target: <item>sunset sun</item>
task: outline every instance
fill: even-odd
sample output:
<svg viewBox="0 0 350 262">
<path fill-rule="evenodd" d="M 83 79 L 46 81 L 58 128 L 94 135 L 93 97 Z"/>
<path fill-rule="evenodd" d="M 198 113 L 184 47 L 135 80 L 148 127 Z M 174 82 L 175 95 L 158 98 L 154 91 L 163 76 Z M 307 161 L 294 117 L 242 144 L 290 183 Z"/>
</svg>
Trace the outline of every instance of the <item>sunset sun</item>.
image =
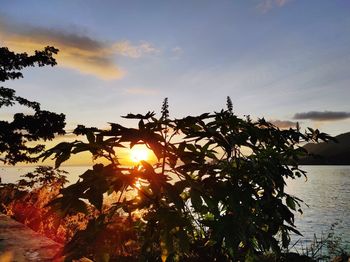
<svg viewBox="0 0 350 262">
<path fill-rule="evenodd" d="M 149 160 L 150 156 L 150 151 L 146 146 L 142 145 L 135 145 L 130 151 L 130 160 L 135 163 L 137 163 L 143 160 L 145 161 Z"/>
</svg>

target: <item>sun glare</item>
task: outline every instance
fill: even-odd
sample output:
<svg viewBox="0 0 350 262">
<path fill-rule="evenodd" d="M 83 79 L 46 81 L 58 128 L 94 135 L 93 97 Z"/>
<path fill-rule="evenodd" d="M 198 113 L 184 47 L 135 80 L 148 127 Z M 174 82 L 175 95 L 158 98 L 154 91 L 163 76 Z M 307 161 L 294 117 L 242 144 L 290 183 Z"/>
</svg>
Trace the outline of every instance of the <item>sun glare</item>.
<svg viewBox="0 0 350 262">
<path fill-rule="evenodd" d="M 132 162 L 137 163 L 143 160 L 146 161 L 149 159 L 150 155 L 150 150 L 143 145 L 135 145 L 130 151 L 130 158 Z"/>
</svg>

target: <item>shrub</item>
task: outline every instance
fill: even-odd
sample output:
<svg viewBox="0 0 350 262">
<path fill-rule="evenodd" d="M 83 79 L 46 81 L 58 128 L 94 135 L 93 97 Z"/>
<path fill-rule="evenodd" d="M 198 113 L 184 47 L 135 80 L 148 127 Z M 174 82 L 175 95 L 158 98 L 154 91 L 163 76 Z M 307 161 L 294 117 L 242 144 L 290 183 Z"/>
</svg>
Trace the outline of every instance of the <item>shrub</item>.
<svg viewBox="0 0 350 262">
<path fill-rule="evenodd" d="M 86 227 L 88 218 L 82 214 L 78 214 L 74 216 L 68 216 L 62 219 L 45 206 L 58 195 L 59 191 L 67 181 L 66 178 L 67 172 L 59 169 L 55 170 L 51 167 L 43 166 L 39 166 L 32 172 L 26 174 L 15 184 L 0 184 L 0 201 L 1 205 L 0 210 L 18 221 L 23 223 L 34 230 L 45 235 L 58 242 L 64 243 L 71 239 L 78 229 L 82 229 Z M 92 206 L 90 208 L 90 215 L 94 214 Z"/>
<path fill-rule="evenodd" d="M 64 250 L 67 261 L 84 256 L 101 261 L 106 257 L 111 258 L 131 241 L 136 242 L 140 249 L 135 249 L 131 257 L 145 261 L 210 261 L 253 260 L 258 259 L 258 255 L 271 250 L 279 255 L 282 247 L 286 247 L 290 242 L 289 232 L 300 234 L 295 228 L 293 211 L 300 210 L 300 199 L 285 192 L 285 178 L 295 178 L 306 174 L 298 166 L 298 158 L 307 152 L 298 144 L 303 141 L 328 140 L 329 136 L 311 128 L 303 134 L 297 129 L 281 130 L 263 119 L 253 121 L 250 117 L 240 118 L 233 113 L 232 105 L 226 110 L 178 119 L 169 119 L 167 100 L 163 103 L 161 118 L 156 118 L 154 113 L 150 112 L 144 115 L 128 114 L 125 118 L 138 120 L 138 128 L 131 128 L 112 123 L 107 130 L 78 126 L 74 132 L 78 135 L 85 135 L 88 142 L 78 141 L 70 143 L 61 143 L 46 152 L 43 157 L 55 156 L 57 167 L 72 155 L 85 151 L 90 151 L 94 159 L 102 158 L 110 162 L 106 164 L 97 164 L 83 174 L 77 183 L 61 190 L 59 197 L 51 202 L 51 207 L 63 216 L 80 212 L 86 213 L 87 201 L 99 210 L 99 216 L 91 221 L 85 230 L 77 233 L 79 237 L 74 237 Z M 125 237 L 123 243 L 109 243 L 109 247 L 95 250 L 73 248 L 82 243 L 87 247 L 95 246 L 94 234 L 101 234 L 110 224 L 114 216 L 129 216 L 128 224 L 137 233 L 131 238 Z M 126 146 L 131 148 L 139 144 L 146 145 L 155 155 L 157 159 L 155 164 L 142 160 L 134 166 L 124 166 L 119 163 L 120 149 Z M 103 208 L 104 195 L 113 193 L 118 196 L 110 208 Z M 121 231 L 115 230 L 114 235 L 125 234 Z M 128 190 L 134 190 L 138 194 L 128 194 Z"/>
</svg>

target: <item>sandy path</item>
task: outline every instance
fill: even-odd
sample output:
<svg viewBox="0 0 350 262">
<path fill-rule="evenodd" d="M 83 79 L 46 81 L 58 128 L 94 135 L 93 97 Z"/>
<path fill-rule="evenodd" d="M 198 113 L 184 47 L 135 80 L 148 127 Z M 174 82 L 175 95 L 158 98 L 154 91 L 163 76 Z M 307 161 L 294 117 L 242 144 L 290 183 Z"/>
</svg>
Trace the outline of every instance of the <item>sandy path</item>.
<svg viewBox="0 0 350 262">
<path fill-rule="evenodd" d="M 21 223 L 15 221 L 7 216 L 0 214 L 0 261 L 5 262 L 43 261 L 53 261 L 53 256 L 57 253 L 61 246 L 61 245 L 35 232 Z M 59 259 L 54 261 L 60 261 Z"/>
</svg>

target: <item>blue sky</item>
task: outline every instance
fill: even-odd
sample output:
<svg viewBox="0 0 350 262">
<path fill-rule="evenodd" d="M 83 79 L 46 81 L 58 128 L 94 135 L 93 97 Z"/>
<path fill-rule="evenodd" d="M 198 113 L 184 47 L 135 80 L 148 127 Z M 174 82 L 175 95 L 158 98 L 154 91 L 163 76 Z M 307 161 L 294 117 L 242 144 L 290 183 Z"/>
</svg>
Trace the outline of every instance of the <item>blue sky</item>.
<svg viewBox="0 0 350 262">
<path fill-rule="evenodd" d="M 300 122 L 302 127 L 316 127 L 333 135 L 350 131 L 350 15 L 350 1 L 296 0 L 167 1 L 95 1 L 81 0 L 59 1 L 1 0 L 0 21 L 0 43 L 16 51 L 29 51 L 52 44 L 61 50 L 57 58 L 58 66 L 51 68 L 27 69 L 23 79 L 4 83 L 6 87 L 15 88 L 20 95 L 40 102 L 45 109 L 66 113 L 68 128 L 72 128 L 78 123 L 90 126 L 106 127 L 107 122 L 126 122 L 119 117 L 130 112 L 141 113 L 151 110 L 159 111 L 163 98 L 169 97 L 171 115 L 177 117 L 217 110 L 225 107 L 226 96 L 231 96 L 236 114 L 243 116 L 249 114 L 253 117 L 264 117 L 282 126 Z M 1 112 L 2 117 L 6 117 L 6 112 Z"/>
</svg>

